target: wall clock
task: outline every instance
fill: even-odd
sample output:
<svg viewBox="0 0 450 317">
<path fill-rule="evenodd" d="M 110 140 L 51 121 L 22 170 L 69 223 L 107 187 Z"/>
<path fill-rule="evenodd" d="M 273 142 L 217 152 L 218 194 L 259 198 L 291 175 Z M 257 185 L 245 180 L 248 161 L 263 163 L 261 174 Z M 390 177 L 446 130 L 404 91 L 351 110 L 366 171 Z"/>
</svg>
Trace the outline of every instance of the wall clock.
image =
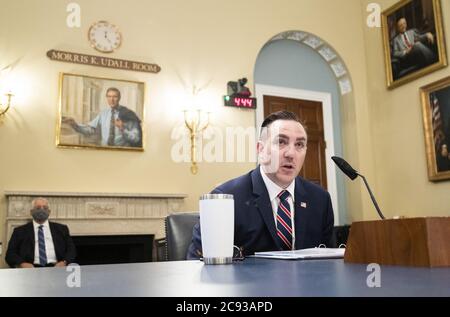
<svg viewBox="0 0 450 317">
<path fill-rule="evenodd" d="M 98 21 L 93 24 L 89 29 L 88 34 L 89 41 L 92 47 L 99 51 L 103 53 L 109 53 L 113 52 L 120 47 L 122 40 L 122 36 L 117 26 L 106 21 Z"/>
</svg>

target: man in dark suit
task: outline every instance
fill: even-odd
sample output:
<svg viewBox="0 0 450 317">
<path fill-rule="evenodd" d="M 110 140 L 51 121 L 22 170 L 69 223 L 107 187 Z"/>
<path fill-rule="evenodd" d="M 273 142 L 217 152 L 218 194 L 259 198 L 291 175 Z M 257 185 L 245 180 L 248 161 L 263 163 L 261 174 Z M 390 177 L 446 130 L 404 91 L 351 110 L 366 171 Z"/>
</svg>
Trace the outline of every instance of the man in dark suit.
<svg viewBox="0 0 450 317">
<path fill-rule="evenodd" d="M 32 208 L 30 213 L 33 218 L 32 222 L 21 226 L 14 229 L 12 236 L 9 242 L 8 248 L 5 259 L 8 264 L 12 267 L 28 268 L 53 266 L 58 267 L 63 267 L 74 261 L 76 254 L 75 246 L 70 236 L 68 227 L 64 225 L 47 221 L 50 214 L 49 204 L 47 200 L 43 198 L 38 198 L 32 201 Z"/>
<path fill-rule="evenodd" d="M 307 133 L 295 114 L 287 111 L 280 111 L 270 115 L 263 121 L 260 139 L 257 144 L 258 157 L 261 165 L 247 174 L 229 181 L 214 189 L 212 193 L 233 194 L 235 206 L 235 221 L 234 244 L 240 248 L 243 255 L 249 255 L 262 251 L 291 250 L 315 247 L 329 243 L 334 225 L 333 209 L 329 193 L 320 187 L 297 176 L 303 165 L 307 148 Z M 195 259 L 202 256 L 201 236 L 200 223 L 194 225 L 192 242 L 187 253 L 187 259 Z"/>
</svg>

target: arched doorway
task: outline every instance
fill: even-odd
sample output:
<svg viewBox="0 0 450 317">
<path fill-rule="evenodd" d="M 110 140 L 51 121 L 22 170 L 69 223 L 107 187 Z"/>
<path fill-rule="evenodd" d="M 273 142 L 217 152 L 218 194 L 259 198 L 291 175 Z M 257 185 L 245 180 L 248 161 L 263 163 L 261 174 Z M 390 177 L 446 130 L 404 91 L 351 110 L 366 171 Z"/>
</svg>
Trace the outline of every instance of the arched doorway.
<svg viewBox="0 0 450 317">
<path fill-rule="evenodd" d="M 318 174 L 326 174 L 326 186 L 331 195 L 335 211 L 335 224 L 347 224 L 346 210 L 345 183 L 343 177 L 337 170 L 331 159 L 333 155 L 343 155 L 340 113 L 341 97 L 352 92 L 351 79 L 344 63 L 334 49 L 325 41 L 310 33 L 299 31 L 289 31 L 278 34 L 267 42 L 259 52 L 254 71 L 255 91 L 259 106 L 256 112 L 256 126 L 259 127 L 263 121 L 265 108 L 267 112 L 267 96 L 277 97 L 283 108 L 283 98 L 297 100 L 296 105 L 300 106 L 301 101 L 317 102 L 321 108 L 324 144 L 323 149 L 324 169 L 318 168 Z M 309 145 L 308 155 L 316 155 L 313 159 L 307 156 L 308 164 L 315 164 L 316 157 L 320 156 L 320 145 L 311 144 L 311 152 Z M 284 106 L 292 108 L 292 102 L 289 106 L 285 101 Z M 263 102 L 266 95 L 266 103 Z M 315 152 L 319 154 L 309 154 Z"/>
</svg>

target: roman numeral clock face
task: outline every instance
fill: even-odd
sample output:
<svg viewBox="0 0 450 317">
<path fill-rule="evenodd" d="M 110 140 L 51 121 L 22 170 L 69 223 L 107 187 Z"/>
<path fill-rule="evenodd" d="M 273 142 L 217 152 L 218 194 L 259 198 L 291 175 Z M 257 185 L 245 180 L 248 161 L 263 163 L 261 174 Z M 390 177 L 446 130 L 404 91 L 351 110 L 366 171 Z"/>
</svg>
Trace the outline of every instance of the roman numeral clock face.
<svg viewBox="0 0 450 317">
<path fill-rule="evenodd" d="M 88 34 L 89 41 L 92 47 L 99 51 L 103 53 L 110 53 L 115 51 L 121 45 L 122 39 L 121 34 L 116 26 L 106 21 L 100 21 L 93 24 L 90 28 Z"/>
</svg>

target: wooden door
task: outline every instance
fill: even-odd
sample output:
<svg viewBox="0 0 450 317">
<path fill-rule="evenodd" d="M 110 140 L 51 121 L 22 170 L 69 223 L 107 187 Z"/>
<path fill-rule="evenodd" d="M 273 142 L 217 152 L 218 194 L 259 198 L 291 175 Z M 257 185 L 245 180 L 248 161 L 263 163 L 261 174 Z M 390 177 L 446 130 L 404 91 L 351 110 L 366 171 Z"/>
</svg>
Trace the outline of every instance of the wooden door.
<svg viewBox="0 0 450 317">
<path fill-rule="evenodd" d="M 307 153 L 304 166 L 298 175 L 327 189 L 326 163 L 325 158 L 325 151 L 326 143 L 324 137 L 324 130 L 322 104 L 321 102 L 264 95 L 264 117 L 266 117 L 271 113 L 283 110 L 291 111 L 299 117 L 305 128 L 308 136 Z"/>
</svg>

